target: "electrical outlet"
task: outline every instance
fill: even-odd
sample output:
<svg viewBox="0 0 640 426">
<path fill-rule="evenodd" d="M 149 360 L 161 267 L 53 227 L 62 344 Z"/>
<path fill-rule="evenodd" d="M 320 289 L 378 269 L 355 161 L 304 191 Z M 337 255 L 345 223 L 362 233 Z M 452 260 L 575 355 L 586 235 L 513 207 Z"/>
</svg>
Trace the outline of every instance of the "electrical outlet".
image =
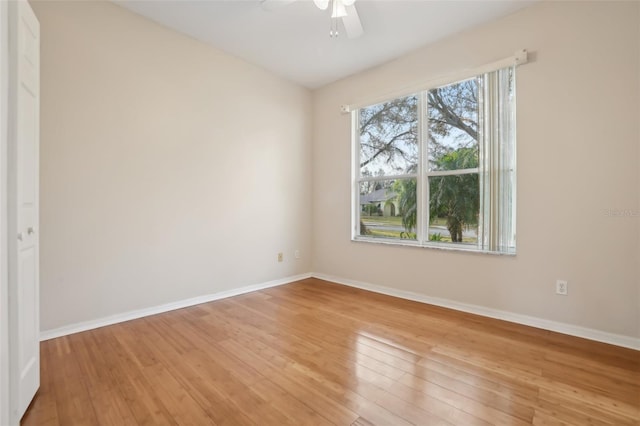
<svg viewBox="0 0 640 426">
<path fill-rule="evenodd" d="M 283 257 L 284 257 L 282 252 L 279 252 L 278 255 L 278 262 L 283 262 Z"/>
<path fill-rule="evenodd" d="M 564 280 L 557 280 L 556 283 L 556 294 L 561 295 L 568 295 L 568 282 Z"/>
<path fill-rule="evenodd" d="M 299 250 L 295 250 L 294 252 L 294 256 L 296 259 L 300 259 L 301 255 L 300 256 L 300 252 Z"/>
</svg>

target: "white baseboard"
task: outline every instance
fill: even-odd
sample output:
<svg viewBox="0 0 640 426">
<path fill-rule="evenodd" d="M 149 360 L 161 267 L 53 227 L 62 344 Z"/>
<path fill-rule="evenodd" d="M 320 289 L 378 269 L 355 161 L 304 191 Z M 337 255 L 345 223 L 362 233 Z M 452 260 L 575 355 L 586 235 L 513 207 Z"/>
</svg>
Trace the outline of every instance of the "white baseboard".
<svg viewBox="0 0 640 426">
<path fill-rule="evenodd" d="M 69 325 L 54 329 L 42 331 L 40 337 L 41 341 L 89 330 L 122 322 L 170 311 L 277 286 L 312 277 L 344 285 L 387 295 L 493 318 L 587 339 L 632 349 L 640 350 L 640 339 L 601 331 L 578 326 L 485 307 L 477 305 L 467 304 L 451 300 L 427 296 L 422 294 L 381 286 L 320 273 L 307 273 L 239 288 L 142 309 L 127 312 L 84 322 Z"/>
<path fill-rule="evenodd" d="M 348 286 L 383 294 L 409 300 L 415 301 L 488 317 L 529 326 L 596 341 L 632 349 L 640 350 L 640 339 L 601 331 L 564 323 L 519 314 L 485 307 L 457 302 L 452 300 L 432 297 L 416 293 L 367 283 L 319 273 L 311 273 L 312 277 Z"/>
<path fill-rule="evenodd" d="M 286 284 L 311 277 L 310 272 L 271 281 L 206 295 L 196 297 L 147 308 L 126 312 L 88 321 L 73 324 L 50 330 L 41 331 L 39 340 L 43 341 L 76 333 L 144 317 L 200 304 L 243 294 L 255 291 Z"/>
</svg>

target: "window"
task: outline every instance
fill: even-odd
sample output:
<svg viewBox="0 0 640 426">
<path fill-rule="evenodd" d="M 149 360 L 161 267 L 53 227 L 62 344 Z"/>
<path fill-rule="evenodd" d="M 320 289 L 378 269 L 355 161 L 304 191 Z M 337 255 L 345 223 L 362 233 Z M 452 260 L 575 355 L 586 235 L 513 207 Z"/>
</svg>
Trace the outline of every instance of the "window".
<svg viewBox="0 0 640 426">
<path fill-rule="evenodd" d="M 515 253 L 515 67 L 508 67 L 466 79 L 361 108 L 353 112 L 354 134 L 354 223 L 353 236 L 355 240 L 391 242 L 401 244 L 454 248 L 501 253 Z"/>
</svg>

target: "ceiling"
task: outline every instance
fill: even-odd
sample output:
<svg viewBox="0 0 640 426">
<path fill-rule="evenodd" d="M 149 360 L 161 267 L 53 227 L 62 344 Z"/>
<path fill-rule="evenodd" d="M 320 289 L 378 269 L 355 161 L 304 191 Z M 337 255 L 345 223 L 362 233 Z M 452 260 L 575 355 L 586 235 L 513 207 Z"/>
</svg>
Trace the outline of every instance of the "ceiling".
<svg viewBox="0 0 640 426">
<path fill-rule="evenodd" d="M 443 0 L 358 0 L 356 4 L 365 34 L 357 39 L 347 39 L 343 33 L 337 38 L 329 38 L 330 18 L 328 12 L 317 9 L 311 0 L 300 0 L 267 10 L 261 6 L 260 0 L 142 0 L 115 0 L 122 6 L 159 23 L 196 38 L 302 85 L 313 89 L 388 61 L 429 43 L 508 14 L 532 4 L 533 0 L 481 0 L 465 1 Z"/>
</svg>

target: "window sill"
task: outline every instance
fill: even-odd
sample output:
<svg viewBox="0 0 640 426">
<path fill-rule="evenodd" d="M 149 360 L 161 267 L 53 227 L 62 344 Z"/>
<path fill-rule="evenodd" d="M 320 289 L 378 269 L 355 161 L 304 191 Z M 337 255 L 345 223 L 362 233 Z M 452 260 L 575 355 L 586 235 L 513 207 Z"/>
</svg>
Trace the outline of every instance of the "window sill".
<svg viewBox="0 0 640 426">
<path fill-rule="evenodd" d="M 369 243 L 386 245 L 397 246 L 415 247 L 420 248 L 441 250 L 455 252 L 460 252 L 491 255 L 504 256 L 516 256 L 516 251 L 503 252 L 491 251 L 479 249 L 472 246 L 463 246 L 451 243 L 438 243 L 434 242 L 424 243 L 414 240 L 400 240 L 388 238 L 374 238 L 357 236 L 351 238 L 351 242 L 362 243 Z"/>
</svg>

